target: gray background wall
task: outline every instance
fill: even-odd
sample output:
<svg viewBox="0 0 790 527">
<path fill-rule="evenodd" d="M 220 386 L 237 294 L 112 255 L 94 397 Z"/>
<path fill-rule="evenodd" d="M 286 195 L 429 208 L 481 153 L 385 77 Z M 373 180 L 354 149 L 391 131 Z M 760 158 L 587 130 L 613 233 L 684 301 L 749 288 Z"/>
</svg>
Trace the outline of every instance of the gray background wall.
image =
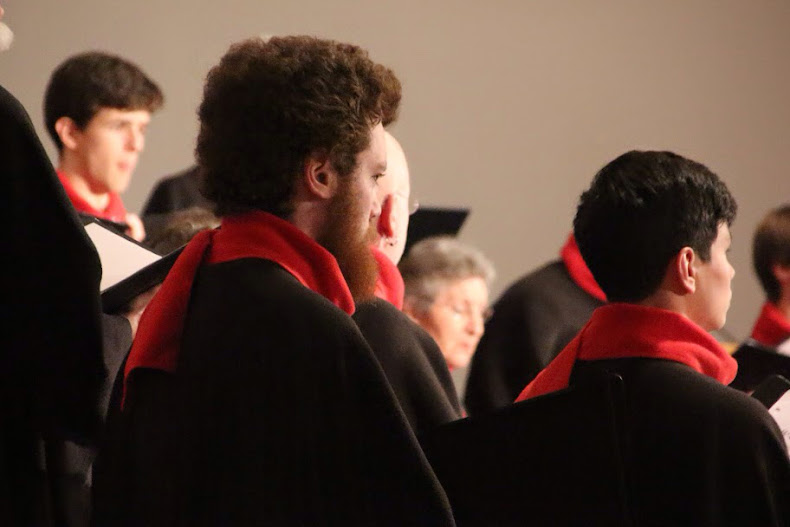
<svg viewBox="0 0 790 527">
<path fill-rule="evenodd" d="M 0 82 L 25 104 L 52 156 L 54 152 L 42 126 L 42 93 L 51 70 L 70 54 L 93 48 L 115 52 L 136 61 L 161 85 L 167 96 L 166 106 L 152 121 L 145 151 L 124 202 L 138 211 L 153 184 L 159 177 L 190 165 L 197 126 L 195 114 L 205 74 L 233 41 L 259 34 L 307 33 L 358 43 L 398 73 L 405 88 L 401 119 L 393 129 L 409 154 L 415 194 L 423 205 L 468 206 L 473 210 L 460 238 L 485 250 L 500 272 L 492 296 L 520 275 L 555 256 L 569 230 L 577 197 L 603 163 L 631 148 L 669 149 L 706 163 L 726 181 L 740 203 L 731 258 L 738 272 L 727 329 L 738 339 L 747 335 L 762 300 L 748 257 L 752 231 L 762 214 L 790 197 L 788 142 L 790 75 L 790 4 L 777 0 L 640 1 L 502 0 L 475 1 L 403 0 L 396 2 L 344 0 L 329 1 L 229 0 L 221 2 L 150 0 L 0 0 L 6 9 L 5 20 L 17 34 L 14 48 L 0 55 Z"/>
</svg>

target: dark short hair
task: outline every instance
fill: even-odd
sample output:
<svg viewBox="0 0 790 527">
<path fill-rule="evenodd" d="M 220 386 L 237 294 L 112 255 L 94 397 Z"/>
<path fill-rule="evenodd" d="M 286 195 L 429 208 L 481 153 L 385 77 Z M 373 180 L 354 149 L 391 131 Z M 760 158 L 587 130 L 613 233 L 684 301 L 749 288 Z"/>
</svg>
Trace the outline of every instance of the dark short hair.
<svg viewBox="0 0 790 527">
<path fill-rule="evenodd" d="M 731 225 L 736 215 L 737 205 L 725 184 L 706 166 L 671 152 L 647 151 L 631 151 L 613 160 L 596 174 L 589 189 L 581 195 L 574 222 L 574 234 L 584 260 L 610 301 L 634 302 L 642 300 L 657 290 L 665 275 L 668 263 L 684 247 L 691 247 L 703 261 L 709 261 L 711 248 L 722 222 Z"/>
<path fill-rule="evenodd" d="M 92 51 L 70 57 L 56 68 L 50 79 L 45 93 L 44 106 L 45 122 L 48 132 L 60 151 L 63 145 L 55 129 L 55 122 L 62 117 L 70 117 L 80 129 L 84 128 L 102 107 L 124 110 L 146 110 L 153 113 L 163 105 L 164 98 L 160 88 L 135 64 L 118 56 L 98 51 Z"/>
<path fill-rule="evenodd" d="M 216 204 L 216 213 L 223 215 L 253 209 L 261 210 L 284 217 L 290 214 L 290 201 L 297 175 L 301 172 L 305 161 L 312 153 L 325 153 L 339 175 L 348 175 L 356 166 L 356 156 L 370 144 L 370 129 L 380 121 L 386 126 L 396 118 L 401 95 L 400 83 L 391 70 L 370 60 L 366 51 L 357 46 L 305 36 L 289 36 L 248 40 L 235 44 L 209 73 L 199 111 L 200 125 L 196 154 L 201 169 L 203 193 Z"/>
<path fill-rule="evenodd" d="M 785 265 L 790 265 L 790 205 L 784 205 L 769 212 L 761 221 L 756 230 L 753 241 L 753 262 L 754 268 L 768 299 L 772 302 L 778 302 L 781 293 L 780 285 L 773 273 L 772 267 L 776 264 Z"/>
</svg>

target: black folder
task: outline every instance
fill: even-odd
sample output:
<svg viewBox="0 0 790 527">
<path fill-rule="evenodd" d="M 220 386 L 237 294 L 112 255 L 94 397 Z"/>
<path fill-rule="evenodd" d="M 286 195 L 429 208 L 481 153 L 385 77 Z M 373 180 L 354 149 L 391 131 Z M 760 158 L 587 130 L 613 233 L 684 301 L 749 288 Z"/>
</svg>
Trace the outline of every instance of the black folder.
<svg viewBox="0 0 790 527">
<path fill-rule="evenodd" d="M 625 410 L 622 379 L 608 374 L 606 378 L 515 404 L 486 415 L 474 416 L 439 427 L 420 437 L 426 454 L 447 494 L 459 527 L 480 526 L 523 526 L 597 525 L 618 526 L 631 524 L 623 456 Z"/>
<path fill-rule="evenodd" d="M 164 256 L 157 254 L 135 240 L 118 231 L 116 226 L 96 218 L 83 218 L 83 223 L 97 250 L 102 264 L 103 282 L 101 288 L 102 309 L 106 313 L 117 313 L 125 310 L 133 299 L 163 281 L 183 248 L 182 247 Z M 104 282 L 107 276 L 113 276 L 108 284 Z"/>
<path fill-rule="evenodd" d="M 774 375 L 780 375 L 790 379 L 790 357 L 779 353 L 775 349 L 764 346 L 752 339 L 746 339 L 732 356 L 738 361 L 738 373 L 730 386 L 749 393 L 767 378 Z"/>
<path fill-rule="evenodd" d="M 786 392 L 790 391 L 790 380 L 780 375 L 773 375 L 765 380 L 756 388 L 752 394 L 753 397 L 763 403 L 769 410 Z"/>
<path fill-rule="evenodd" d="M 456 236 L 460 230 L 470 211 L 466 208 L 420 207 L 414 214 L 410 216 L 404 253 L 407 254 L 411 246 L 423 239 L 433 236 L 445 235 Z"/>
</svg>

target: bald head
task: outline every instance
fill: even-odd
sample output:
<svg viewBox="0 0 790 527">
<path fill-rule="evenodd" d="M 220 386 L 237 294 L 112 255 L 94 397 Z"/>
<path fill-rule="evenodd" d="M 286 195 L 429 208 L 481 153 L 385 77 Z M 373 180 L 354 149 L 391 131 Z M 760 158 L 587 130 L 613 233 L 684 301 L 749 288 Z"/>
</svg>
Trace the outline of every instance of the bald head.
<svg viewBox="0 0 790 527">
<path fill-rule="evenodd" d="M 409 214 L 410 180 L 408 167 L 404 151 L 399 143 L 390 133 L 386 131 L 387 168 L 384 177 L 379 179 L 378 196 L 382 206 L 382 212 L 378 219 L 377 229 L 378 237 L 376 246 L 386 254 L 396 265 L 403 254 L 408 226 Z"/>
<path fill-rule="evenodd" d="M 4 11 L 2 6 L 0 4 L 0 51 L 4 51 L 10 48 L 11 44 L 13 40 L 13 33 L 10 29 L 6 24 L 2 22 Z"/>
</svg>

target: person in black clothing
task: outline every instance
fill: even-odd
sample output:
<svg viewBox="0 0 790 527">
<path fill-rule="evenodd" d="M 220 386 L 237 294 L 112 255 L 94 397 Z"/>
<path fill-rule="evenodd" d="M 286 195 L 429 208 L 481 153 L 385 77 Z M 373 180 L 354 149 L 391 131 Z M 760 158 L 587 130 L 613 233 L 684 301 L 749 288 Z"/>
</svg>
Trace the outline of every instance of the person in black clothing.
<svg viewBox="0 0 790 527">
<path fill-rule="evenodd" d="M 670 152 L 630 151 L 600 169 L 589 189 L 582 194 L 574 221 L 574 234 L 583 257 L 610 303 L 595 310 L 589 322 L 565 348 L 520 394 L 519 401 L 583 383 L 605 371 L 623 378 L 626 410 L 624 451 L 631 511 L 636 525 L 739 526 L 743 525 L 790 526 L 790 462 L 780 428 L 760 402 L 728 386 L 735 376 L 738 364 L 709 332 L 723 327 L 732 296 L 731 281 L 735 273 L 726 256 L 731 242 L 729 230 L 736 213 L 736 202 L 723 182 L 705 166 Z"/>
<path fill-rule="evenodd" d="M 381 211 L 374 187 L 386 168 L 384 125 L 396 119 L 401 85 L 391 70 L 373 62 L 358 46 L 303 36 L 252 39 L 235 44 L 209 73 L 199 113 L 200 130 L 196 152 L 206 191 L 222 221 L 219 229 L 200 232 L 187 245 L 145 313 L 111 405 L 108 437 L 94 470 L 95 523 L 103 525 L 454 525 L 449 505 L 374 354 L 350 317 L 356 300 L 372 296 L 377 271 L 367 238 L 370 222 Z"/>
<path fill-rule="evenodd" d="M 0 436 L 0 525 L 87 526 L 89 519 L 89 474 L 115 374 L 128 350 L 144 302 L 126 314 L 102 314 L 99 289 L 102 272 L 99 257 L 57 177 L 24 109 L 14 96 L 0 86 L 0 174 L 6 184 L 0 214 L 5 225 L 14 226 L 6 233 L 6 248 L 14 257 L 7 260 L 12 272 L 4 273 L 2 288 L 7 297 L 23 300 L 3 305 L 2 319 L 6 321 L 0 342 L 0 402 L 2 409 Z"/>
<path fill-rule="evenodd" d="M 0 342 L 0 403 L 2 407 L 2 424 L 0 430 L 0 525 L 53 525 L 60 511 L 51 486 L 61 470 L 41 443 L 66 438 L 84 445 L 95 441 L 100 430 L 101 416 L 98 399 L 103 376 L 99 284 L 101 272 L 98 256 L 68 200 L 23 107 L 10 93 L 0 87 L 0 170 L 5 186 L 0 214 L 4 225 L 11 226 L 6 235 L 5 248 L 12 257 L 6 261 L 11 270 L 3 274 L 2 288 L 6 297 L 18 301 L 3 303 L 1 319 L 5 321 Z"/>
<path fill-rule="evenodd" d="M 439 425 L 462 417 L 461 406 L 448 369 L 440 350 L 432 337 L 402 312 L 404 289 L 403 280 L 396 266 L 403 253 L 410 213 L 416 210 L 410 203 L 410 179 L 406 157 L 398 141 L 388 131 L 386 135 L 387 155 L 387 169 L 384 177 L 379 180 L 377 192 L 382 205 L 382 213 L 375 219 L 376 235 L 373 249 L 378 265 L 375 298 L 358 303 L 353 318 L 378 359 L 410 424 L 417 435 Z"/>
<path fill-rule="evenodd" d="M 560 258 L 520 278 L 506 289 L 493 306 L 493 315 L 488 322 L 471 362 L 463 402 L 470 415 L 483 414 L 511 404 L 526 384 L 548 365 L 588 321 L 594 310 L 605 304 L 605 295 L 596 284 L 579 253 L 572 233 L 561 251 Z"/>
</svg>

